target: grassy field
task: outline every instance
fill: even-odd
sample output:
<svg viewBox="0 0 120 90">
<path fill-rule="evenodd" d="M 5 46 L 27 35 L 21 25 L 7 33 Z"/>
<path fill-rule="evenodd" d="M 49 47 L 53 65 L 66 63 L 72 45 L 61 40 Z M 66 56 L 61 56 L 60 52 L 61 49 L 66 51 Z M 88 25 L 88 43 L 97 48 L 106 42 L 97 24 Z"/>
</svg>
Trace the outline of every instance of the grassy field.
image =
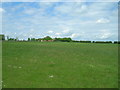
<svg viewBox="0 0 120 90">
<path fill-rule="evenodd" d="M 118 49 L 117 44 L 96 44 L 78 43 L 74 43 L 54 42 L 3 42 L 3 51 L 2 55 L 3 63 L 3 88 L 117 88 L 118 80 Z"/>
</svg>

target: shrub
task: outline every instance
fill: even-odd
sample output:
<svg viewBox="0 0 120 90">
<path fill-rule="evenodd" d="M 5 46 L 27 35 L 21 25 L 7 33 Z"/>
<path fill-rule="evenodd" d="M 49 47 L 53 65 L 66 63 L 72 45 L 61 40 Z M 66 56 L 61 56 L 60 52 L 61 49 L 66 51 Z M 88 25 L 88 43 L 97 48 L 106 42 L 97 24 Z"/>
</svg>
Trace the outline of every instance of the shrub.
<svg viewBox="0 0 120 90">
<path fill-rule="evenodd" d="M 79 42 L 81 41 L 77 41 L 73 40 L 72 42 Z"/>
<path fill-rule="evenodd" d="M 120 44 L 120 41 L 114 41 L 114 44 Z"/>
<path fill-rule="evenodd" d="M 112 43 L 112 41 L 96 41 L 93 43 Z"/>
<path fill-rule="evenodd" d="M 91 43 L 91 41 L 80 41 L 80 43 Z"/>
<path fill-rule="evenodd" d="M 55 38 L 54 41 L 58 41 L 67 42 L 69 42 L 73 40 L 70 38 Z"/>
<path fill-rule="evenodd" d="M 0 35 L 0 40 L 5 40 L 5 35 L 1 34 Z"/>
</svg>

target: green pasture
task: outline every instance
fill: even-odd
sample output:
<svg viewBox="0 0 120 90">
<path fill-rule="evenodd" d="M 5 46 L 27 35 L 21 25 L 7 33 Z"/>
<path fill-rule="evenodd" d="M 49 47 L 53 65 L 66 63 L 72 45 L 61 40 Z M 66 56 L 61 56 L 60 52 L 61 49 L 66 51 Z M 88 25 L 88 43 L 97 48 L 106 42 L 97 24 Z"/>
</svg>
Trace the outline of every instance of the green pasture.
<svg viewBox="0 0 120 90">
<path fill-rule="evenodd" d="M 106 44 L 86 43 L 82 43 L 62 42 L 3 42 L 2 45 L 2 76 L 3 80 L 2 84 L 3 88 L 117 88 L 118 86 L 118 45 L 116 44 Z"/>
</svg>

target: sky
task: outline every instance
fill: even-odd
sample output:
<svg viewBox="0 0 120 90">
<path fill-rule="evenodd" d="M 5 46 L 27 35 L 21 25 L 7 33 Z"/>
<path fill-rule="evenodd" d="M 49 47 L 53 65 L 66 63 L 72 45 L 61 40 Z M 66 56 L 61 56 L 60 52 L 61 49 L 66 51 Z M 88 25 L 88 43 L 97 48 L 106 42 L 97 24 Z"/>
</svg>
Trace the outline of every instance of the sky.
<svg viewBox="0 0 120 90">
<path fill-rule="evenodd" d="M 74 40 L 111 40 L 113 41 L 118 40 L 118 3 L 116 2 L 3 2 L 1 7 L 0 8 L 0 17 L 2 14 L 0 25 L 2 25 L 2 31 L 1 33 L 5 34 L 7 36 L 15 38 L 18 37 L 19 39 L 36 38 L 41 38 L 47 36 L 51 36 L 52 38 L 59 37 L 70 37 Z"/>
</svg>

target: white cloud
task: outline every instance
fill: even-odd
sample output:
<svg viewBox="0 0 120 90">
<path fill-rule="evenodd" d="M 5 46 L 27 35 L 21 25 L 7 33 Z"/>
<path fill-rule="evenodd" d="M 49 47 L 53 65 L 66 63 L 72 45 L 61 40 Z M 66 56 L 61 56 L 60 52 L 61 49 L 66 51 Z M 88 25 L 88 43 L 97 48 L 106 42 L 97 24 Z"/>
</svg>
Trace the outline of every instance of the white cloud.
<svg viewBox="0 0 120 90">
<path fill-rule="evenodd" d="M 103 31 L 101 35 L 100 39 L 106 39 L 112 36 L 112 33 L 105 31 Z"/>
<path fill-rule="evenodd" d="M 51 34 L 54 32 L 51 30 L 46 33 Z"/>
<path fill-rule="evenodd" d="M 110 20 L 103 18 L 99 19 L 95 22 L 98 23 L 109 23 L 110 21 Z"/>
<path fill-rule="evenodd" d="M 75 38 L 77 38 L 81 35 L 77 33 L 73 33 L 70 37 L 74 39 Z"/>
<path fill-rule="evenodd" d="M 4 22 L 4 25 L 7 25 L 3 28 L 6 28 L 6 31 L 10 29 L 8 28 L 11 27 L 11 32 L 14 32 L 16 29 L 19 30 L 17 33 L 20 31 L 23 32 L 24 32 L 25 29 L 26 31 L 25 33 L 30 33 L 26 37 L 32 34 L 32 35 L 38 37 L 40 37 L 45 36 L 51 34 L 49 35 L 60 37 L 70 37 L 74 38 L 78 40 L 83 39 L 100 39 L 110 37 L 110 38 L 115 36 L 111 35 L 113 32 L 117 32 L 117 10 L 115 9 L 111 11 L 110 8 L 116 5 L 112 3 L 91 3 L 88 5 L 87 5 L 84 3 L 74 3 L 76 2 L 69 3 L 71 2 L 62 3 L 58 5 L 53 5 L 55 3 L 48 3 L 40 2 L 39 5 L 40 8 L 37 8 L 31 7 L 29 11 L 29 7 L 28 9 L 26 5 L 24 5 L 26 14 L 30 14 L 32 16 L 28 17 L 21 17 L 20 15 L 20 19 L 16 18 L 10 19 L 9 18 L 13 17 L 17 17 L 17 14 L 14 14 L 18 9 L 14 11 L 13 15 L 11 11 L 11 17 L 8 12 L 7 14 L 8 15 L 5 15 L 6 22 Z M 14 22 L 18 22 L 18 25 L 20 25 L 24 28 L 18 28 L 17 24 L 13 26 Z M 30 28 L 34 28 L 36 30 L 32 33 L 31 31 L 31 33 L 28 31 L 30 31 Z M 106 32 L 101 32 L 99 31 L 103 29 L 108 29 L 108 31 Z M 23 13 L 23 16 L 26 16 L 25 13 Z M 96 38 L 94 37 L 97 33 L 97 37 Z M 82 32 L 86 32 L 84 34 L 80 33 Z M 102 24 L 96 24 L 98 23 L 104 23 Z M 52 31 L 50 30 L 54 30 L 54 32 Z M 49 9 L 49 7 L 50 7 L 52 8 Z M 52 11 L 49 12 L 49 10 L 50 10 Z M 47 10 L 44 10 L 46 9 L 47 7 Z M 48 11 L 47 14 L 46 11 Z M 8 10 L 10 9 L 9 7 Z M 52 7 L 54 6 L 54 8 Z M 20 8 L 22 8 L 21 6 Z M 36 34 L 37 32 L 37 36 Z M 114 35 L 116 35 L 115 33 Z M 32 8 L 34 9 L 31 9 Z M 102 17 L 104 18 L 101 18 Z M 105 18 L 106 17 L 108 18 Z M 109 31 L 111 32 L 108 32 Z M 39 33 L 39 36 L 38 35 Z"/>
<path fill-rule="evenodd" d="M 55 7 L 55 11 L 58 15 L 58 16 L 62 15 L 67 14 L 70 16 L 78 16 L 78 14 L 83 14 L 85 11 L 86 13 L 87 7 L 86 5 L 83 5 L 83 2 L 74 2 L 70 3 L 72 2 L 68 2 L 66 3 L 65 3 L 61 5 Z"/>
<path fill-rule="evenodd" d="M 78 14 L 83 14 L 87 11 L 88 7 L 85 5 L 79 5 L 81 6 L 76 6 L 76 10 L 75 8 L 74 13 L 72 13 L 73 15 Z"/>
<path fill-rule="evenodd" d="M 69 30 L 64 30 L 61 32 L 65 33 L 69 33 L 71 31 Z"/>
<path fill-rule="evenodd" d="M 110 37 L 111 35 L 111 33 L 107 33 L 103 34 L 100 38 L 101 39 L 106 39 Z"/>
<path fill-rule="evenodd" d="M 25 10 L 24 13 L 27 14 L 34 14 L 35 12 L 35 10 L 33 9 L 27 9 L 29 10 Z"/>
<path fill-rule="evenodd" d="M 30 31 L 32 34 L 35 30 L 34 29 L 30 29 Z"/>
<path fill-rule="evenodd" d="M 32 35 L 28 35 L 32 38 L 34 36 Z"/>
<path fill-rule="evenodd" d="M 61 33 L 61 37 L 62 36 L 66 37 L 71 35 L 73 32 L 71 30 L 65 29 L 67 30 L 63 30 Z"/>
<path fill-rule="evenodd" d="M 69 3 L 65 3 L 65 4 L 55 7 L 55 11 L 62 14 L 68 13 L 72 11 L 72 7 L 70 7 Z"/>
<path fill-rule="evenodd" d="M 46 3 L 43 2 L 39 2 L 40 7 L 45 8 L 51 6 L 53 4 L 50 2 L 44 2 Z"/>
<path fill-rule="evenodd" d="M 100 30 L 100 31 L 96 37 L 96 38 L 101 39 L 107 39 L 113 36 L 113 33 L 108 30 Z"/>
<path fill-rule="evenodd" d="M 2 2 L 118 2 L 120 0 L 0 0 Z"/>
<path fill-rule="evenodd" d="M 0 8 L 0 13 L 3 12 L 4 12 L 6 11 L 2 8 Z"/>
<path fill-rule="evenodd" d="M 55 35 L 59 35 L 58 36 L 62 34 L 60 33 L 55 33 Z"/>
</svg>

